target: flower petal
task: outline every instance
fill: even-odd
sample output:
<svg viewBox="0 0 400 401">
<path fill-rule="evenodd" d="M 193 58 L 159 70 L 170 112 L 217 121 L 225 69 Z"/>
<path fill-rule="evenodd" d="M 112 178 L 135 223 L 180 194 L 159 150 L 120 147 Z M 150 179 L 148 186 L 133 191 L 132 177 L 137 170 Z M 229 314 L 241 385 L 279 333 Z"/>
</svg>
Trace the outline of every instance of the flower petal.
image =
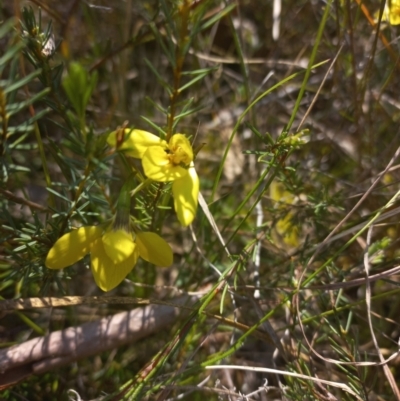
<svg viewBox="0 0 400 401">
<path fill-rule="evenodd" d="M 176 165 L 182 163 L 188 167 L 193 160 L 193 150 L 191 145 L 188 139 L 182 134 L 176 134 L 171 137 L 169 144 L 169 151 L 173 154 L 172 158 L 172 162 Z"/>
<path fill-rule="evenodd" d="M 181 178 L 188 174 L 188 170 L 178 165 L 175 165 L 170 162 L 169 155 L 162 147 L 158 146 L 152 146 L 145 152 L 142 158 L 142 163 L 144 171 L 147 177 L 155 181 L 162 182 L 173 181 Z"/>
<path fill-rule="evenodd" d="M 75 230 L 74 230 L 66 234 L 59 238 L 50 250 L 46 258 L 45 263 L 46 266 L 51 269 L 59 269 L 64 268 L 73 264 L 81 259 L 90 252 L 90 247 L 91 243 L 102 235 L 104 228 L 101 226 L 85 226 Z"/>
<path fill-rule="evenodd" d="M 277 233 L 281 236 L 285 244 L 294 247 L 298 247 L 300 242 L 298 236 L 299 229 L 293 223 L 294 214 L 290 211 L 286 216 L 277 221 L 275 228 Z"/>
<path fill-rule="evenodd" d="M 395 25 L 399 25 L 400 23 L 400 1 L 393 0 L 391 1 L 391 5 L 389 8 L 389 4 L 386 4 L 382 18 L 382 21 L 389 21 L 390 24 Z"/>
<path fill-rule="evenodd" d="M 126 154 L 132 157 L 137 158 L 141 158 L 149 146 L 160 146 L 167 149 L 167 142 L 163 140 L 157 136 L 150 133 L 146 131 L 134 129 L 125 129 L 125 137 L 123 142 L 119 149 L 126 150 Z M 109 136 L 107 140 L 108 144 L 112 146 L 116 146 L 116 132 L 112 132 Z"/>
<path fill-rule="evenodd" d="M 122 282 L 136 264 L 139 254 L 136 248 L 131 255 L 121 263 L 115 263 L 110 259 L 105 250 L 102 239 L 100 238 L 93 242 L 91 249 L 91 269 L 97 286 L 104 291 L 110 291 Z"/>
<path fill-rule="evenodd" d="M 188 174 L 181 179 L 174 181 L 172 188 L 174 199 L 174 205 L 178 218 L 178 219 L 183 226 L 187 226 L 191 224 L 196 214 L 198 201 L 198 197 L 200 185 L 199 179 L 193 164 L 193 161 L 188 170 Z"/>
<path fill-rule="evenodd" d="M 122 229 L 114 231 L 114 230 L 107 231 L 102 237 L 102 240 L 105 252 L 111 260 L 115 263 L 120 263 L 127 259 L 135 250 L 135 244 L 133 240 L 132 234 Z"/>
<path fill-rule="evenodd" d="M 154 264 L 158 266 L 167 267 L 171 265 L 173 261 L 173 254 L 170 246 L 165 240 L 155 233 L 151 232 L 139 232 L 136 237 L 136 242 L 139 252 L 140 257 L 149 262 Z"/>
</svg>

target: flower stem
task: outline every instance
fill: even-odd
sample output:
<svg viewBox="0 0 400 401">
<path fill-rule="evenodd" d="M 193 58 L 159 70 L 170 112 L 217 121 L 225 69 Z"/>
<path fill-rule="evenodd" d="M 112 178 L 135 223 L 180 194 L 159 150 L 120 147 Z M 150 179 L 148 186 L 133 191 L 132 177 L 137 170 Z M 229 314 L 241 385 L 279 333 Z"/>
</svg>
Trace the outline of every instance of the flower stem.
<svg viewBox="0 0 400 401">
<path fill-rule="evenodd" d="M 173 70 L 174 80 L 174 85 L 173 90 L 170 96 L 170 109 L 168 114 L 167 129 L 167 135 L 166 140 L 169 141 L 173 133 L 173 128 L 176 111 L 176 104 L 180 93 L 180 89 L 179 91 L 183 64 L 188 45 L 187 44 L 189 40 L 188 33 L 188 25 L 191 6 L 189 1 L 185 0 L 178 10 L 178 22 L 180 23 L 179 36 L 176 46 L 175 57 L 175 65 Z"/>
</svg>

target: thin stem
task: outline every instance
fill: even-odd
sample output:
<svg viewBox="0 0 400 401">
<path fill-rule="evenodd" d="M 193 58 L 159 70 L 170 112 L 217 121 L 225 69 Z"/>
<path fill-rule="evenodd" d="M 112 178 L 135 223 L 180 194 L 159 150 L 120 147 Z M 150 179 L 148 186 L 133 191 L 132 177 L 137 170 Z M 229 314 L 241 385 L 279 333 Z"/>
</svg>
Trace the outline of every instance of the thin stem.
<svg viewBox="0 0 400 401">
<path fill-rule="evenodd" d="M 7 138 L 8 120 L 6 112 L 6 101 L 4 93 L 2 89 L 0 87 L 0 114 L 2 122 L 2 130 L 0 142 L 0 156 L 4 154 L 5 149 L 5 145 Z"/>
<path fill-rule="evenodd" d="M 176 63 L 173 70 L 174 80 L 173 90 L 170 96 L 170 107 L 167 124 L 167 135 L 166 140 L 168 142 L 172 135 L 174 122 L 176 111 L 176 106 L 177 100 L 180 94 L 180 84 L 183 65 L 189 39 L 188 34 L 189 34 L 188 29 L 189 17 L 191 6 L 189 1 L 185 0 L 182 5 L 178 10 L 180 25 L 179 37 L 176 45 L 175 58 Z"/>
</svg>

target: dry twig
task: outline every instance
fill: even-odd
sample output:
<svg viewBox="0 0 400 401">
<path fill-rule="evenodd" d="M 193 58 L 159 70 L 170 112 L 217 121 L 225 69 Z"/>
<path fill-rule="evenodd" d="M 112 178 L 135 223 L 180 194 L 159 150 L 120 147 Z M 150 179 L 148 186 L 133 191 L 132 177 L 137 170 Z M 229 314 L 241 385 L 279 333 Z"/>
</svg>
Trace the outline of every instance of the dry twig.
<svg viewBox="0 0 400 401">
<path fill-rule="evenodd" d="M 185 316 L 177 308 L 169 305 L 149 305 L 144 307 L 106 317 L 97 321 L 86 323 L 77 327 L 72 327 L 51 333 L 46 336 L 36 338 L 0 351 L 0 389 L 3 389 L 20 381 L 33 374 L 41 374 L 81 359 L 137 341 L 163 329 L 176 321 L 179 316 Z M 198 299 L 185 296 L 173 301 L 177 305 L 191 304 Z"/>
</svg>

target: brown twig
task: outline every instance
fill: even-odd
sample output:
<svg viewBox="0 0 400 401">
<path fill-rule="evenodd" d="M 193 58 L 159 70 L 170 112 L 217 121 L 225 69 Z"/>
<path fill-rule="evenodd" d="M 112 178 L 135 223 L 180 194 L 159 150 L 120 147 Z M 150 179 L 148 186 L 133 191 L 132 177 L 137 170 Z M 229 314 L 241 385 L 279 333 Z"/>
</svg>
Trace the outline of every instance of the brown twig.
<svg viewBox="0 0 400 401">
<path fill-rule="evenodd" d="M 21 198 L 15 195 L 9 191 L 4 189 L 0 188 L 0 193 L 5 196 L 5 198 L 19 204 L 25 205 L 33 209 L 36 209 L 42 212 L 47 212 L 48 208 L 23 198 Z"/>
<path fill-rule="evenodd" d="M 185 296 L 174 300 L 176 307 L 165 305 L 151 305 L 106 317 L 100 320 L 83 324 L 83 325 L 53 332 L 43 337 L 36 338 L 0 351 L 0 391 L 22 380 L 31 375 L 38 375 L 68 364 L 83 358 L 116 348 L 129 343 L 133 343 L 165 328 L 176 321 L 179 316 L 185 316 L 178 309 L 187 304 L 191 305 L 198 299 Z"/>
</svg>

